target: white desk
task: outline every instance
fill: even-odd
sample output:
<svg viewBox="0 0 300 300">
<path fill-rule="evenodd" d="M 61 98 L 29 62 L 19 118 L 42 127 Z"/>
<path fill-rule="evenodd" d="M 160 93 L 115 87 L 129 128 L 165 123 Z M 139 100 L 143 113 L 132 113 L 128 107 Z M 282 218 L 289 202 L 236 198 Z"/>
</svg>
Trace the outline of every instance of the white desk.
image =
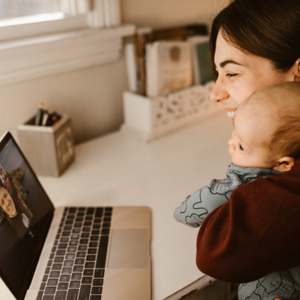
<svg viewBox="0 0 300 300">
<path fill-rule="evenodd" d="M 176 222 L 173 218 L 173 211 L 188 195 L 209 182 L 213 178 L 224 178 L 230 159 L 227 142 L 231 135 L 232 129 L 231 120 L 224 114 L 169 135 L 147 144 L 127 136 L 120 132 L 116 132 L 81 144 L 76 147 L 76 160 L 60 178 L 40 177 L 41 182 L 55 206 L 78 205 L 93 205 L 104 206 L 127 205 L 134 206 L 138 205 L 149 206 L 152 211 L 152 282 L 153 300 L 172 299 L 176 295 L 170 296 L 177 292 L 176 299 L 193 289 L 206 286 L 211 279 L 200 272 L 195 265 L 195 243 L 198 230 L 190 228 Z M 5 288 L 1 285 L 0 293 L 5 292 Z"/>
</svg>

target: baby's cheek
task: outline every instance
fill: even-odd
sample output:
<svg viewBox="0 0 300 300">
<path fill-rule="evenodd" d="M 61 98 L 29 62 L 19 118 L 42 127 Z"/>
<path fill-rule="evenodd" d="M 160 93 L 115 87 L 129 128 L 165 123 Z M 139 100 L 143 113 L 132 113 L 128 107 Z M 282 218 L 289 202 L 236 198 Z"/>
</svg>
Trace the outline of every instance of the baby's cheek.
<svg viewBox="0 0 300 300">
<path fill-rule="evenodd" d="M 240 156 L 235 153 L 232 157 L 232 163 L 233 163 L 238 166 L 242 166 L 243 161 Z"/>
</svg>

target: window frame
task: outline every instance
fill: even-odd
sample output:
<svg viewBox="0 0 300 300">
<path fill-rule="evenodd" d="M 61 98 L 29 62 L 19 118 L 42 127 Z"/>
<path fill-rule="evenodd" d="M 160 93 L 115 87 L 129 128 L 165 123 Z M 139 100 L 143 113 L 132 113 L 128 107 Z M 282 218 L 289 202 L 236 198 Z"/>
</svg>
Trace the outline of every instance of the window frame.
<svg viewBox="0 0 300 300">
<path fill-rule="evenodd" d="M 18 38 L 19 39 L 37 35 L 42 35 L 76 29 L 82 28 L 95 27 L 93 23 L 90 22 L 90 15 L 93 14 L 106 11 L 103 3 L 110 0 L 60 0 L 61 6 L 61 11 L 58 12 L 39 14 L 8 19 L 0 20 L 0 42 Z M 119 0 L 111 0 L 113 1 L 117 1 L 119 5 Z M 99 1 L 104 2 L 99 5 Z M 111 10 L 115 8 L 111 6 Z"/>
<path fill-rule="evenodd" d="M 94 5 L 93 10 L 85 14 L 81 14 L 60 19 L 51 20 L 35 23 L 0 27 L 0 34 L 6 35 L 0 42 L 0 86 L 57 74 L 67 72 L 117 61 L 121 58 L 123 47 L 122 38 L 133 35 L 137 29 L 132 24 L 120 25 L 120 17 L 119 0 L 94 0 Z M 106 16 L 110 9 L 115 11 L 113 15 Z"/>
<path fill-rule="evenodd" d="M 34 16 L 22 17 L 0 21 L 0 42 L 10 41 L 11 40 L 29 38 L 33 36 L 45 35 L 50 34 L 72 30 L 80 29 L 89 28 L 87 21 L 87 15 L 70 16 L 66 16 L 62 13 L 51 13 L 47 14 L 43 14 Z"/>
</svg>

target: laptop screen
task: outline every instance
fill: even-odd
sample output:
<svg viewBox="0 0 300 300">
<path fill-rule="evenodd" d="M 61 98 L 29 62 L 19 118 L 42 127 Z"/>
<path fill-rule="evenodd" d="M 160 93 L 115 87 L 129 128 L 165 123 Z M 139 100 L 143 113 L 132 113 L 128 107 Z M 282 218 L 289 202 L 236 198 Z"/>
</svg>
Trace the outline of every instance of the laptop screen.
<svg viewBox="0 0 300 300">
<path fill-rule="evenodd" d="M 17 299 L 23 299 L 29 286 L 41 252 L 53 215 L 54 207 L 22 153 L 9 132 L 0 140 L 0 241 L 0 275 L 3 280 Z"/>
</svg>

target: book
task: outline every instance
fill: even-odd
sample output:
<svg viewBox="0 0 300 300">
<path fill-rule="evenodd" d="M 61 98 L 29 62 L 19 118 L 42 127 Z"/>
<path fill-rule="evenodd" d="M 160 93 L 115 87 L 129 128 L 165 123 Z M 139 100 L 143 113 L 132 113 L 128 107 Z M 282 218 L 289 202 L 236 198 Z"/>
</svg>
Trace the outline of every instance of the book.
<svg viewBox="0 0 300 300">
<path fill-rule="evenodd" d="M 127 73 L 129 87 L 129 91 L 135 93 L 142 94 L 142 89 L 138 74 L 139 70 L 137 62 L 135 47 L 134 43 L 129 43 L 125 44 L 125 58 Z"/>
<path fill-rule="evenodd" d="M 163 95 L 191 86 L 192 82 L 192 65 L 190 43 L 185 41 L 158 41 L 151 44 L 147 44 L 146 51 L 147 49 L 146 62 L 146 69 L 147 97 L 153 97 Z"/>
<path fill-rule="evenodd" d="M 201 35 L 207 34 L 207 26 L 203 24 L 191 24 L 193 25 L 188 25 L 169 28 L 153 30 L 151 27 L 146 27 L 138 28 L 135 37 L 136 48 L 136 52 L 138 67 L 138 76 L 139 82 L 141 86 L 141 95 L 148 95 L 147 90 L 146 52 L 146 45 L 153 42 L 158 41 L 184 41 L 189 37 L 195 35 Z"/>
<path fill-rule="evenodd" d="M 175 27 L 167 28 L 163 29 L 153 30 L 152 35 L 152 42 L 162 40 L 182 40 L 182 41 L 186 40 L 189 36 L 200 35 L 206 35 L 208 34 L 207 30 L 207 26 L 203 24 L 191 24 L 193 25 L 188 25 Z"/>
<path fill-rule="evenodd" d="M 192 56 L 193 62 L 194 83 L 195 85 L 199 84 L 202 85 L 208 82 L 213 80 L 213 75 L 210 57 L 209 40 L 209 36 L 195 36 L 188 38 L 188 41 L 191 45 Z"/>
<path fill-rule="evenodd" d="M 141 94 L 145 95 L 147 94 L 146 87 L 147 89 L 146 82 L 146 44 L 151 43 L 152 39 L 152 29 L 149 27 L 141 27 L 143 28 L 138 28 L 135 37 L 136 50 L 138 69 L 138 74 L 141 85 Z"/>
</svg>

